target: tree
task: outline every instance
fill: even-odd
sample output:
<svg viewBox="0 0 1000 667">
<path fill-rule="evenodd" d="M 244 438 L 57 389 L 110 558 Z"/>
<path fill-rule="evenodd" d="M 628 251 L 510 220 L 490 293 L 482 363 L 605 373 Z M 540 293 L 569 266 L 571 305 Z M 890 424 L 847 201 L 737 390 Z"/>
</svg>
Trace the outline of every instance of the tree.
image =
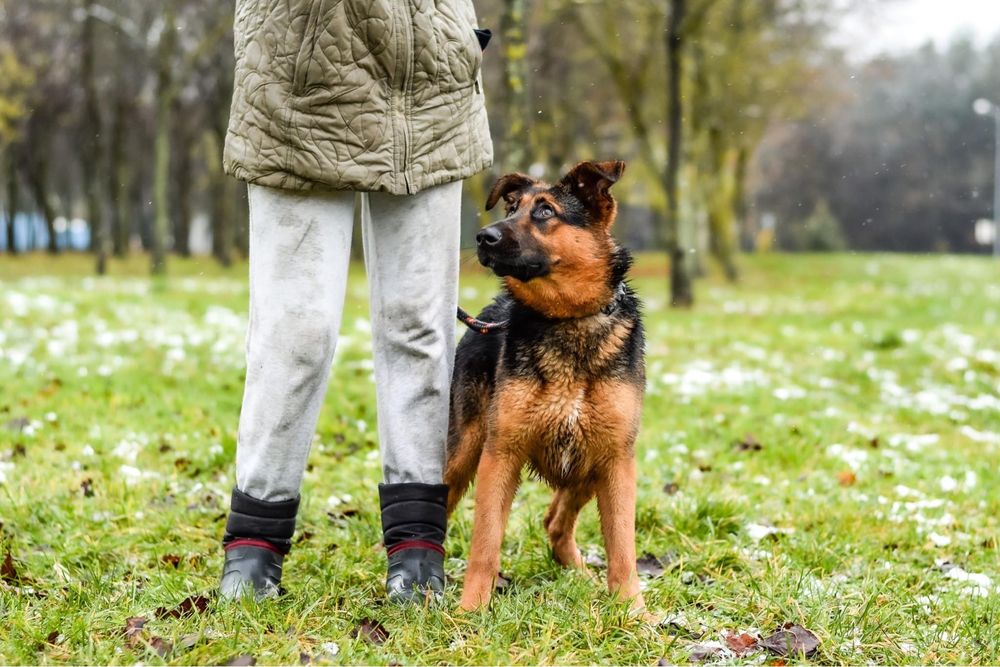
<svg viewBox="0 0 1000 667">
<path fill-rule="evenodd" d="M 18 173 L 19 167 L 16 151 L 13 145 L 22 132 L 23 120 L 27 114 L 26 97 L 33 80 L 31 73 L 18 58 L 15 52 L 8 45 L 0 44 L 0 150 L 6 173 L 6 215 L 7 251 L 12 254 L 17 252 L 15 233 L 15 217 L 19 209 Z"/>
</svg>

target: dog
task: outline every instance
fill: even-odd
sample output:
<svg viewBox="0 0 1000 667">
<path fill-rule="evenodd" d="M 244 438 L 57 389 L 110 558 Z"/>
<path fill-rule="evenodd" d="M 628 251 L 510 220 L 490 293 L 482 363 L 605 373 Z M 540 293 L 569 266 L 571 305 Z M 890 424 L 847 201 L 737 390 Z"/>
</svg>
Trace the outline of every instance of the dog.
<svg viewBox="0 0 1000 667">
<path fill-rule="evenodd" d="M 575 540 L 576 521 L 583 506 L 596 495 L 607 556 L 609 591 L 629 600 L 635 610 L 645 609 L 636 570 L 635 543 L 636 470 L 634 450 L 645 386 L 644 339 L 639 300 L 625 280 L 633 258 L 609 234 L 618 209 L 609 189 L 621 176 L 626 165 L 619 161 L 579 163 L 553 186 L 516 172 L 500 177 L 487 197 L 486 211 L 503 199 L 507 217 L 482 229 L 477 236 L 478 260 L 502 279 L 505 289 L 479 316 L 479 320 L 506 321 L 505 327 L 487 335 L 468 330 L 457 346 L 450 400 L 450 422 L 445 480 L 449 488 L 447 507 L 449 516 L 477 474 L 473 533 L 460 608 L 468 612 L 488 604 L 499 568 L 501 544 L 512 501 L 525 465 L 555 490 L 544 523 L 555 559 L 563 565 L 587 571 Z"/>
</svg>

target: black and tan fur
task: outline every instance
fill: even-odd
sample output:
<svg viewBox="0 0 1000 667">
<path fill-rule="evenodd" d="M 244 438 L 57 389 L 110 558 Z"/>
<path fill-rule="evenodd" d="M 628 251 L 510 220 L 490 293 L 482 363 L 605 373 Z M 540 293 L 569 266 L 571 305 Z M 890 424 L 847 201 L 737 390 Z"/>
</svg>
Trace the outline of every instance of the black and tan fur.
<svg viewBox="0 0 1000 667">
<path fill-rule="evenodd" d="M 580 163 L 553 186 L 520 174 L 508 174 L 498 181 L 487 198 L 487 211 L 503 198 L 508 217 L 479 232 L 479 260 L 503 278 L 505 289 L 478 317 L 489 321 L 510 320 L 506 331 L 489 335 L 467 332 L 458 346 L 452 387 L 449 444 L 445 481 L 449 486 L 449 514 L 477 474 L 474 528 L 461 604 L 468 611 L 488 603 L 499 567 L 501 542 L 511 504 L 525 465 L 556 491 L 544 521 L 556 559 L 563 565 L 585 569 L 574 536 L 579 511 L 593 496 L 597 499 L 607 554 L 609 590 L 631 599 L 635 608 L 644 606 L 636 575 L 634 532 L 636 472 L 634 449 L 644 389 L 644 342 L 638 299 L 624 280 L 632 259 L 609 235 L 617 210 L 609 189 L 622 175 L 624 162 Z"/>
</svg>

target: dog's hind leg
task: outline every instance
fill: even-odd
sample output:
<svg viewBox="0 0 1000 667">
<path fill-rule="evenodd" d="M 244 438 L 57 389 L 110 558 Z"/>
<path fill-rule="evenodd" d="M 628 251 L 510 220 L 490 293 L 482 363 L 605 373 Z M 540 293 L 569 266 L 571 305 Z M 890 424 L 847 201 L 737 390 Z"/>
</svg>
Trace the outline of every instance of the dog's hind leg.
<svg viewBox="0 0 1000 667">
<path fill-rule="evenodd" d="M 575 539 L 575 532 L 580 511 L 594 494 L 593 488 L 564 488 L 556 491 L 545 518 L 544 526 L 549 536 L 555 560 L 562 565 L 587 571 Z"/>
<path fill-rule="evenodd" d="M 640 589 L 636 565 L 635 532 L 636 482 L 636 465 L 633 455 L 624 455 L 611 462 L 597 486 L 597 498 L 608 563 L 608 585 L 609 591 L 631 600 L 633 609 L 644 609 L 644 602 Z"/>
<path fill-rule="evenodd" d="M 450 516 L 475 476 L 482 452 L 483 442 L 485 431 L 481 418 L 477 418 L 473 423 L 465 427 L 458 437 L 456 446 L 449 451 L 444 474 L 444 481 L 449 487 L 447 503 L 447 515 Z"/>
</svg>

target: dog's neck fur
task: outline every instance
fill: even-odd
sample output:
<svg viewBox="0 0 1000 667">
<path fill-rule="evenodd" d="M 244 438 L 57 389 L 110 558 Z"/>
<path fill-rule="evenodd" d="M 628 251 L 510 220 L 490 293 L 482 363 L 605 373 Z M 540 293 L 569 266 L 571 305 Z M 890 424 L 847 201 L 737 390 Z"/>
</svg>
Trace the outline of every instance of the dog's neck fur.
<svg viewBox="0 0 1000 667">
<path fill-rule="evenodd" d="M 506 290 L 517 304 L 548 319 L 563 320 L 577 320 L 598 315 L 607 310 L 620 292 L 619 288 L 624 281 L 633 261 L 629 251 L 615 243 L 609 236 L 611 261 L 604 272 L 591 274 L 578 281 L 563 283 L 544 276 L 524 282 L 508 277 L 504 279 Z"/>
</svg>

